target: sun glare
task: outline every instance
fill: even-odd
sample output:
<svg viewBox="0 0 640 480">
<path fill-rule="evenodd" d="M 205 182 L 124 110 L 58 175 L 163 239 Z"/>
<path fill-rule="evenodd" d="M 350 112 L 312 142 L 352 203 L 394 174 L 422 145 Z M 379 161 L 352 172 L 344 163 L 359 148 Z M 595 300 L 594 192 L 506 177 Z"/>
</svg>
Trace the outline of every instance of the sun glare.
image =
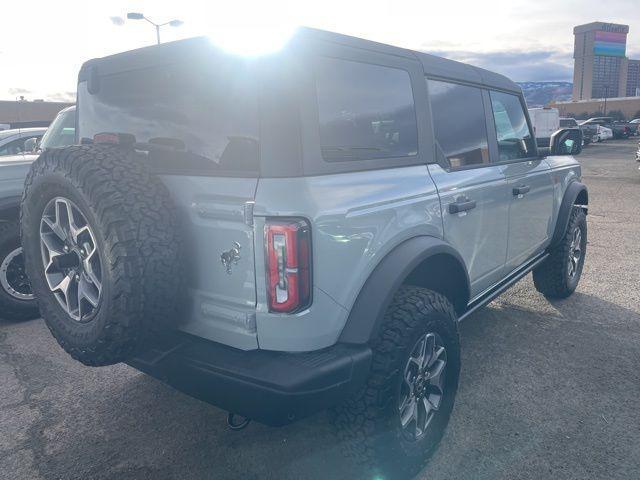
<svg viewBox="0 0 640 480">
<path fill-rule="evenodd" d="M 239 26 L 230 28 L 221 28 L 209 34 L 209 37 L 214 44 L 220 48 L 231 53 L 246 56 L 256 56 L 265 55 L 279 51 L 285 46 L 290 38 L 295 34 L 296 26 Z"/>
</svg>

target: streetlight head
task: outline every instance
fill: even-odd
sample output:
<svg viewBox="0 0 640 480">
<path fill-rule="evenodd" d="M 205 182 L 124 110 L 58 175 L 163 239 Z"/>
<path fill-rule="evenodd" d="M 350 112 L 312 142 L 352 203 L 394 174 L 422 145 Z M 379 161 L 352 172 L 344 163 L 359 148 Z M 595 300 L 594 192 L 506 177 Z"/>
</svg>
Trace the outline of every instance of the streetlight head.
<svg viewBox="0 0 640 480">
<path fill-rule="evenodd" d="M 127 14 L 127 19 L 135 20 L 139 20 L 144 19 L 144 15 L 142 13 L 130 12 L 128 13 Z"/>
<path fill-rule="evenodd" d="M 184 22 L 176 19 L 169 22 L 169 25 L 173 27 L 178 27 L 182 25 L 183 25 Z"/>
</svg>

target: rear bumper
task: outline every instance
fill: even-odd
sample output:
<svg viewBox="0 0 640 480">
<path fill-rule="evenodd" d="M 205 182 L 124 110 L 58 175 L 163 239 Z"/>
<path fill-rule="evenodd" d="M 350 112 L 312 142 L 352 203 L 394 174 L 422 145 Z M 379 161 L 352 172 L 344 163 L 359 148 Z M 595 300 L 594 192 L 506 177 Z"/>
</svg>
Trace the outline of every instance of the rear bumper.
<svg viewBox="0 0 640 480">
<path fill-rule="evenodd" d="M 131 366 L 165 382 L 183 392 L 223 409 L 266 424 L 276 426 L 286 424 L 338 404 L 345 399 L 356 389 L 364 384 L 370 368 L 371 350 L 365 345 L 338 344 L 322 350 L 304 353 L 291 353 L 260 350 L 242 351 L 217 343 L 177 333 L 172 339 L 159 340 L 137 357 L 128 362 Z"/>
</svg>

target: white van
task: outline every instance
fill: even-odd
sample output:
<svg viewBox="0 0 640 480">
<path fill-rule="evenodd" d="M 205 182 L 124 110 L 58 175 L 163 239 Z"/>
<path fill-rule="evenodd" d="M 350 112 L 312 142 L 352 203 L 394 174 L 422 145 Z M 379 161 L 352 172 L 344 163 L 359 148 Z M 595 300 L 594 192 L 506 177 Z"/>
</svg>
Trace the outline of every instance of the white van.
<svg viewBox="0 0 640 480">
<path fill-rule="evenodd" d="M 533 127 L 538 146 L 544 147 L 549 146 L 550 136 L 560 128 L 560 116 L 558 108 L 544 107 L 542 108 L 532 108 L 528 109 Z"/>
</svg>

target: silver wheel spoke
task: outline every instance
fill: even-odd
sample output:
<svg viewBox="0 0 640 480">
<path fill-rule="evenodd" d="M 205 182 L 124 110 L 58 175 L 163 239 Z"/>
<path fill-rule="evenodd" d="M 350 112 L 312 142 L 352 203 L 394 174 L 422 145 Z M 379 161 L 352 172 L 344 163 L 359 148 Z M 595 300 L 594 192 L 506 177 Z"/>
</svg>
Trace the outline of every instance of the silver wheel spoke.
<svg viewBox="0 0 640 480">
<path fill-rule="evenodd" d="M 66 239 L 66 233 L 58 223 L 53 221 L 49 218 L 45 217 L 43 217 L 43 221 L 49 228 L 61 241 L 65 241 Z"/>
<path fill-rule="evenodd" d="M 427 397 L 424 397 L 421 402 L 421 408 L 424 413 L 425 420 L 428 420 L 429 415 L 431 415 L 435 409 L 433 405 L 432 405 Z"/>
<path fill-rule="evenodd" d="M 94 235 L 84 215 L 74 203 L 66 198 L 56 197 L 49 202 L 44 210 L 40 226 L 40 233 L 42 260 L 45 267 L 45 275 L 48 286 L 61 306 L 73 320 L 82 321 L 96 311 L 100 302 L 102 287 L 102 267 Z"/>
<path fill-rule="evenodd" d="M 50 233 L 42 233 L 41 236 L 41 242 L 47 250 L 48 256 L 48 260 L 54 257 L 63 253 L 63 249 L 64 245 L 62 241 L 55 235 Z"/>
<path fill-rule="evenodd" d="M 446 362 L 439 360 L 434 364 L 434 368 L 430 372 L 429 384 L 434 387 L 441 391 L 442 391 L 442 374 L 444 371 L 446 364 Z"/>
<path fill-rule="evenodd" d="M 427 428 L 440 406 L 444 390 L 444 373 L 446 369 L 447 358 L 445 348 L 439 336 L 434 333 L 425 333 L 415 344 L 406 363 L 400 389 L 398 404 L 400 424 L 403 430 L 414 440 L 419 438 L 425 434 Z"/>
<path fill-rule="evenodd" d="M 83 299 L 88 301 L 93 307 L 97 307 L 99 299 L 99 291 L 83 277 L 82 276 L 79 283 L 78 294 L 79 303 Z"/>
<path fill-rule="evenodd" d="M 429 364 L 432 363 L 435 356 L 435 336 L 432 334 L 428 334 L 425 338 L 425 350 L 424 355 L 422 359 L 421 366 L 423 368 L 428 368 Z"/>
<path fill-rule="evenodd" d="M 412 398 L 408 398 L 406 402 L 400 412 L 401 424 L 403 428 L 406 428 L 413 419 L 415 415 L 416 407 L 416 403 Z"/>
<path fill-rule="evenodd" d="M 434 348 L 433 353 L 430 358 L 428 363 L 427 366 L 428 369 L 431 369 L 435 362 L 439 360 L 441 356 L 445 353 L 445 351 L 444 347 L 437 347 L 435 344 L 435 338 L 434 341 Z"/>
<path fill-rule="evenodd" d="M 568 265 L 568 274 L 570 278 L 574 276 L 578 273 L 579 264 L 582 254 L 582 233 L 579 227 L 576 227 L 574 230 L 569 248 Z"/>
<path fill-rule="evenodd" d="M 64 303 L 67 307 L 67 311 L 71 310 L 70 300 L 69 295 L 69 291 L 72 285 L 72 279 L 75 274 L 71 272 L 65 276 L 58 284 L 54 285 L 51 289 L 53 293 L 57 293 L 61 294 L 64 298 Z"/>
</svg>

